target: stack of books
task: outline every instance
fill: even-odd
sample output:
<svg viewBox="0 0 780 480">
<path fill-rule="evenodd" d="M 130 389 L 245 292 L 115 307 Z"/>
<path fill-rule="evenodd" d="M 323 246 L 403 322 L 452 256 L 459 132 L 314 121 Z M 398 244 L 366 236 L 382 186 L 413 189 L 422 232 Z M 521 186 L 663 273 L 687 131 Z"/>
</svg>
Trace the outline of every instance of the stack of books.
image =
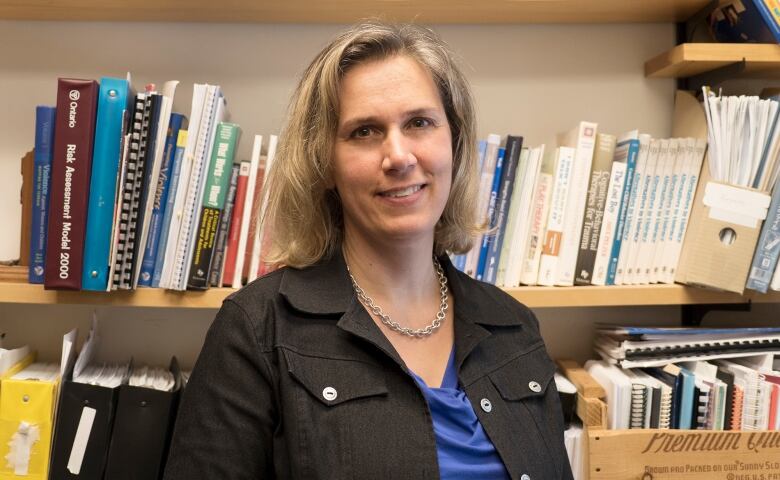
<svg viewBox="0 0 780 480">
<path fill-rule="evenodd" d="M 249 221 L 259 209 L 264 167 L 274 156 L 276 137 L 272 135 L 267 156 L 261 159 L 262 136 L 255 136 L 252 161 L 237 162 L 235 157 L 241 134 L 241 127 L 231 122 L 223 92 L 218 85 L 194 84 L 190 117 L 171 111 L 178 81 L 166 82 L 159 93 L 153 84 L 136 94 L 129 79 L 104 77 L 100 81 L 59 78 L 56 107 L 39 106 L 36 111 L 35 169 L 32 196 L 33 215 L 30 256 L 29 281 L 53 289 L 105 291 L 143 287 L 157 287 L 175 290 L 198 289 L 227 285 L 239 286 L 247 279 L 253 279 L 267 267 L 260 265 L 259 238 Z"/>
</svg>

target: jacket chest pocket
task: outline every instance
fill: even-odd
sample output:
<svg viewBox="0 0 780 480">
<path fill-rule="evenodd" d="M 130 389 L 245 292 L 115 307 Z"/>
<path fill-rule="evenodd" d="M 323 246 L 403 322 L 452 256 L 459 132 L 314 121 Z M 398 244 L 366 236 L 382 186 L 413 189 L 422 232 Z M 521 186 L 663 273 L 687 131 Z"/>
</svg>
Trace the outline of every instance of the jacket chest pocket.
<svg viewBox="0 0 780 480">
<path fill-rule="evenodd" d="M 558 394 L 553 381 L 555 367 L 543 347 L 517 357 L 488 375 L 491 382 L 501 398 L 509 417 L 506 428 L 511 430 L 507 433 L 512 439 L 514 453 L 521 473 L 529 473 L 531 478 L 560 478 L 562 473 L 560 465 L 568 460 L 563 445 L 563 421 Z"/>
<path fill-rule="evenodd" d="M 363 438 L 375 431 L 372 419 L 387 403 L 388 391 L 382 367 L 358 361 L 311 356 L 283 349 L 288 371 L 292 381 L 289 385 L 287 405 L 295 408 L 285 414 L 286 428 L 296 437 L 300 453 L 306 456 L 307 472 L 301 472 L 305 478 L 354 478 L 352 456 Z"/>
</svg>

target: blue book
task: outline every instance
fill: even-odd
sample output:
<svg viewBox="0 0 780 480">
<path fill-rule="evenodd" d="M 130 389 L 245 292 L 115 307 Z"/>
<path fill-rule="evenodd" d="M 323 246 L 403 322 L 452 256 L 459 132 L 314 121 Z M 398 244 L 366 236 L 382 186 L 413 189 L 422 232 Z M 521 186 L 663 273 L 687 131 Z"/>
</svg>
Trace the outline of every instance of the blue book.
<svg viewBox="0 0 780 480">
<path fill-rule="evenodd" d="M 123 79 L 103 77 L 100 82 L 90 185 L 82 276 L 82 290 L 107 291 L 112 234 L 120 157 L 126 123 L 131 108 L 128 82 Z"/>
<path fill-rule="evenodd" d="M 626 215 L 629 204 L 629 199 L 635 175 L 636 163 L 640 145 L 638 137 L 632 131 L 632 136 L 620 140 L 616 146 L 615 157 L 622 155 L 621 151 L 627 151 L 626 157 L 627 166 L 616 226 L 610 257 L 609 267 L 607 272 L 606 285 L 614 285 L 615 277 L 617 272 L 620 249 L 621 249 L 626 219 Z"/>
<path fill-rule="evenodd" d="M 506 150 L 503 148 L 499 148 L 495 170 L 493 178 L 493 182 L 488 205 L 488 212 L 487 216 L 488 220 L 489 232 L 483 235 L 482 242 L 476 274 L 476 280 L 483 280 L 485 267 L 489 250 L 491 245 L 495 239 L 496 235 L 495 226 L 496 228 L 496 203 L 501 183 L 501 179 L 503 168 L 503 163 Z"/>
<path fill-rule="evenodd" d="M 483 140 L 479 140 L 477 147 L 478 147 L 477 168 L 476 172 L 481 172 L 487 148 L 487 141 Z M 467 259 L 467 254 L 461 254 L 455 256 L 453 263 L 456 268 L 461 271 L 465 271 Z"/>
<path fill-rule="evenodd" d="M 696 427 L 692 425 L 695 397 L 694 393 L 695 387 L 695 377 L 693 373 L 681 367 L 679 376 L 682 376 L 682 390 L 681 395 L 678 429 L 690 429 Z"/>
<path fill-rule="evenodd" d="M 738 7 L 734 2 L 728 2 L 717 7 L 709 17 L 709 23 L 710 32 L 717 41 L 728 43 L 780 43 L 780 28 L 777 20 L 780 16 L 780 12 L 774 13 L 770 8 L 767 0 L 743 0 Z"/>
<path fill-rule="evenodd" d="M 56 109 L 50 106 L 37 106 L 36 111 L 36 119 L 32 211 L 32 227 L 28 276 L 29 283 L 40 284 L 44 283 L 44 270 L 46 250 L 50 183 L 52 156 L 52 147 L 54 136 L 55 117 Z"/>
<path fill-rule="evenodd" d="M 169 227 L 174 208 L 175 200 L 180 181 L 180 173 L 182 161 L 186 143 L 187 131 L 180 128 L 176 138 L 176 146 L 173 153 L 173 160 L 169 167 L 170 174 L 171 178 L 169 184 L 163 218 L 161 224 L 161 230 L 157 248 L 158 252 L 164 253 L 156 256 L 154 269 L 152 277 L 152 287 L 157 288 L 159 287 L 165 260 L 164 252 L 166 251 L 169 235 Z"/>
<path fill-rule="evenodd" d="M 166 141 L 150 220 L 146 246 L 145 246 L 139 279 L 138 286 L 153 287 L 153 278 L 162 231 L 162 227 L 171 181 L 171 168 L 176 151 L 176 142 L 185 117 L 177 113 L 172 113 L 167 130 Z"/>
<path fill-rule="evenodd" d="M 483 277 L 485 282 L 495 284 L 497 278 L 500 256 L 506 232 L 510 203 L 514 188 L 515 178 L 523 141 L 522 137 L 509 135 L 507 139 L 505 157 L 501 175 L 500 192 L 497 202 L 496 235 L 489 245 L 489 249 Z"/>
</svg>

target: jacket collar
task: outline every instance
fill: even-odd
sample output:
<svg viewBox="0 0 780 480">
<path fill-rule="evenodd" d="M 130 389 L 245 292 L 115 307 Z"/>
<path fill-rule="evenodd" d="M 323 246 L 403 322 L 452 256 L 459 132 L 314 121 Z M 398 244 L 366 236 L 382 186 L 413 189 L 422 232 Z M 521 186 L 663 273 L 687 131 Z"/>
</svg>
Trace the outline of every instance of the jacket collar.
<svg viewBox="0 0 780 480">
<path fill-rule="evenodd" d="M 318 315 L 340 315 L 348 311 L 353 303 L 357 301 L 349 276 L 344 258 L 340 248 L 334 254 L 314 265 L 303 269 L 297 269 L 288 267 L 284 269 L 279 291 L 296 310 Z M 491 286 L 474 280 L 456 269 L 447 256 L 443 255 L 439 258 L 448 280 L 448 285 L 455 300 L 456 317 L 466 322 L 494 326 L 515 326 L 524 323 L 519 315 L 511 311 L 501 293 Z"/>
</svg>

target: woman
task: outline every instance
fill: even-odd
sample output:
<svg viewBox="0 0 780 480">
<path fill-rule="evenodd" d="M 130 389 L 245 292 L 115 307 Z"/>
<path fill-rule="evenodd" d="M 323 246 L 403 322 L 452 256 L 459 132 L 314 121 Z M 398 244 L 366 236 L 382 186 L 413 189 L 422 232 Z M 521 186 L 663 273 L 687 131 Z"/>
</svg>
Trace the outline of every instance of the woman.
<svg viewBox="0 0 780 480">
<path fill-rule="evenodd" d="M 546 352 L 533 313 L 497 288 L 472 280 L 452 267 L 446 252 L 467 252 L 477 231 L 474 213 L 476 172 L 474 112 L 468 86 L 446 47 L 431 31 L 418 27 L 366 23 L 350 29 L 327 46 L 307 69 L 295 93 L 270 180 L 268 218 L 275 242 L 270 261 L 287 265 L 227 298 L 211 328 L 182 401 L 166 472 L 166 479 L 290 478 L 309 479 L 433 479 L 437 478 L 538 479 L 572 478 L 563 443 L 562 415 L 552 376 L 555 369 Z"/>
</svg>

